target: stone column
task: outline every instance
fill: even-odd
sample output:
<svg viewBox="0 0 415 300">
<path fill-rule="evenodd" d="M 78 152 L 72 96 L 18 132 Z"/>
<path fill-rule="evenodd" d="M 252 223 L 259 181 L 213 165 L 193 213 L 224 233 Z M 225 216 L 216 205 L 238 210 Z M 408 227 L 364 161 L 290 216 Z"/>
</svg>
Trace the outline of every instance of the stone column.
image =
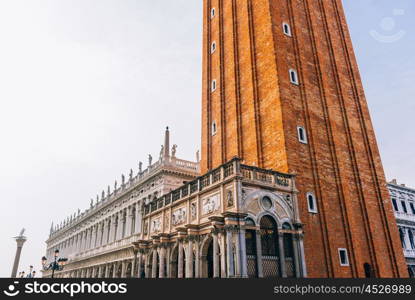
<svg viewBox="0 0 415 300">
<path fill-rule="evenodd" d="M 138 252 L 138 262 L 137 260 L 138 266 L 138 272 L 137 276 L 138 278 L 142 278 L 143 268 L 142 270 L 143 258 L 143 254 L 140 252 Z"/>
<path fill-rule="evenodd" d="M 255 233 L 256 240 L 256 244 L 257 262 L 257 273 L 259 278 L 263 278 L 263 272 L 262 253 L 262 248 L 261 235 L 260 230 L 256 230 L 256 235 Z"/>
<path fill-rule="evenodd" d="M 132 278 L 136 278 L 138 277 L 135 270 L 136 269 L 137 259 L 137 252 L 138 251 L 134 250 L 134 256 L 131 263 L 132 263 L 131 266 L 131 274 L 128 275 Z"/>
<path fill-rule="evenodd" d="M 182 240 L 179 240 L 178 247 L 178 263 L 177 261 L 178 269 L 178 278 L 183 278 L 183 247 Z"/>
<path fill-rule="evenodd" d="M 122 238 L 123 222 L 123 213 L 122 211 L 118 213 L 118 224 L 116 236 L 115 241 L 120 240 Z"/>
<path fill-rule="evenodd" d="M 141 220 L 141 206 L 139 201 L 137 204 L 136 202 L 135 217 L 135 233 L 141 233 L 142 230 L 141 225 L 142 227 Z"/>
<path fill-rule="evenodd" d="M 157 278 L 157 254 L 158 256 L 157 252 L 157 248 L 156 247 L 153 251 L 152 264 L 152 278 Z"/>
<path fill-rule="evenodd" d="M 159 278 L 165 278 L 165 254 L 166 250 L 164 245 L 163 244 L 160 248 L 160 259 L 159 274 Z"/>
<path fill-rule="evenodd" d="M 105 266 L 105 278 L 109 278 L 110 274 L 110 266 L 111 265 L 107 264 Z"/>
<path fill-rule="evenodd" d="M 187 252 L 186 267 L 186 278 L 193 278 L 193 238 L 194 237 L 190 236 L 188 238 Z"/>
<path fill-rule="evenodd" d="M 94 225 L 91 229 L 91 243 L 90 248 L 93 249 L 95 248 L 96 239 L 97 231 L 97 225 Z"/>
<path fill-rule="evenodd" d="M 227 278 L 227 274 L 226 257 L 226 245 L 225 247 L 226 241 L 226 235 L 225 230 L 221 230 L 219 234 L 218 235 L 218 246 L 219 252 L 218 250 L 220 269 L 220 277 L 223 278 Z M 223 251 L 220 250 L 223 249 Z"/>
<path fill-rule="evenodd" d="M 226 227 L 226 248 L 227 268 L 227 277 L 229 277 L 230 278 L 235 276 L 234 262 L 233 251 L 233 246 L 232 228 Z"/>
<path fill-rule="evenodd" d="M 284 241 L 284 234 L 282 233 L 278 233 L 279 259 L 280 260 L 281 274 L 282 277 L 285 278 L 287 277 L 286 266 L 285 256 Z"/>
<path fill-rule="evenodd" d="M 114 263 L 113 266 L 113 271 L 112 278 L 117 278 L 117 274 L 118 268 L 117 263 Z"/>
<path fill-rule="evenodd" d="M 219 258 L 218 254 L 219 254 L 218 240 L 218 236 L 217 232 L 213 232 L 215 233 L 212 233 L 213 239 L 213 261 L 214 267 L 213 265 L 214 272 L 213 277 L 215 278 L 219 278 L 220 276 L 220 269 Z"/>
<path fill-rule="evenodd" d="M 95 242 L 94 247 L 100 247 L 101 240 L 102 236 L 102 222 L 101 222 L 96 225 L 97 229 L 96 238 Z"/>
<path fill-rule="evenodd" d="M 15 238 L 16 243 L 17 245 L 14 262 L 11 275 L 11 278 L 15 278 L 16 277 L 19 264 L 22 250 L 23 246 L 27 239 L 27 238 L 20 234 L 20 236 L 16 237 Z M 22 233 L 24 232 L 22 229 Z"/>
<path fill-rule="evenodd" d="M 122 269 L 121 274 L 121 278 L 126 278 L 126 273 L 127 263 L 126 261 L 122 261 L 121 265 Z"/>
<path fill-rule="evenodd" d="M 300 267 L 299 250 L 299 246 L 297 234 L 292 234 L 292 245 L 294 254 L 293 261 L 294 262 L 295 274 L 296 278 L 300 278 L 301 276 Z"/>
<path fill-rule="evenodd" d="M 132 223 L 132 208 L 130 205 L 127 209 L 126 218 L 126 224 L 125 237 L 128 237 L 132 235 L 132 229 L 131 231 Z"/>
<path fill-rule="evenodd" d="M 241 277 L 246 278 L 248 277 L 247 262 L 246 242 L 246 233 L 245 228 L 240 227 L 238 233 L 238 240 L 240 247 L 239 245 L 240 259 L 240 264 L 241 268 L 240 269 L 241 273 Z"/>
<path fill-rule="evenodd" d="M 115 238 L 115 231 L 116 227 L 115 224 L 116 218 L 116 214 L 115 214 L 110 217 L 110 222 L 109 227 L 110 225 L 109 238 L 109 243 L 110 243 L 114 242 Z"/>
</svg>

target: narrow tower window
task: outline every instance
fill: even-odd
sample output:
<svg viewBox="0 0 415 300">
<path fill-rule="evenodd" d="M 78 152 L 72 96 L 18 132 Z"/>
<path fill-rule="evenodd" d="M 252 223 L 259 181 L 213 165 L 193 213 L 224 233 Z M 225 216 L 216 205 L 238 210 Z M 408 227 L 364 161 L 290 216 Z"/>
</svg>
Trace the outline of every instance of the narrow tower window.
<svg viewBox="0 0 415 300">
<path fill-rule="evenodd" d="M 214 18 L 216 15 L 216 10 L 217 9 L 213 8 L 211 10 L 211 18 Z"/>
<path fill-rule="evenodd" d="M 212 92 L 216 91 L 217 87 L 217 82 L 215 78 L 214 80 L 212 80 L 211 86 L 211 90 Z"/>
<path fill-rule="evenodd" d="M 216 135 L 217 131 L 217 126 L 216 121 L 213 121 L 212 126 L 212 136 Z"/>
<path fill-rule="evenodd" d="M 216 50 L 216 42 L 214 42 L 216 41 L 212 42 L 211 49 L 211 53 L 213 54 Z"/>
<path fill-rule="evenodd" d="M 313 193 L 307 193 L 307 198 L 308 208 L 310 213 L 318 213 L 316 199 Z"/>
<path fill-rule="evenodd" d="M 283 30 L 284 34 L 290 37 L 292 36 L 291 29 L 289 24 L 284 22 L 283 25 Z"/>
<path fill-rule="evenodd" d="M 308 142 L 306 131 L 303 127 L 299 127 L 297 128 L 298 132 L 298 138 L 301 143 L 305 144 L 309 143 Z"/>
<path fill-rule="evenodd" d="M 340 265 L 343 266 L 349 266 L 349 261 L 347 249 L 341 248 L 337 251 L 339 251 Z"/>
<path fill-rule="evenodd" d="M 296 84 L 294 85 L 299 85 L 298 75 L 296 70 L 292 69 L 289 70 L 290 79 L 291 83 Z"/>
</svg>

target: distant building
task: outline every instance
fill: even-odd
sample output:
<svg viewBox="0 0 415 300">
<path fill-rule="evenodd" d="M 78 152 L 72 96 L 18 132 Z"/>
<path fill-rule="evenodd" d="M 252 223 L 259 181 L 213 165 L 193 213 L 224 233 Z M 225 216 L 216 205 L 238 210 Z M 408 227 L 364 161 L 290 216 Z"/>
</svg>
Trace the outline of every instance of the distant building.
<svg viewBox="0 0 415 300">
<path fill-rule="evenodd" d="M 393 205 L 397 222 L 400 236 L 405 258 L 408 265 L 408 270 L 411 277 L 415 277 L 415 189 L 410 188 L 403 184 L 398 184 L 396 179 L 387 184 L 391 195 L 392 206 Z"/>
</svg>

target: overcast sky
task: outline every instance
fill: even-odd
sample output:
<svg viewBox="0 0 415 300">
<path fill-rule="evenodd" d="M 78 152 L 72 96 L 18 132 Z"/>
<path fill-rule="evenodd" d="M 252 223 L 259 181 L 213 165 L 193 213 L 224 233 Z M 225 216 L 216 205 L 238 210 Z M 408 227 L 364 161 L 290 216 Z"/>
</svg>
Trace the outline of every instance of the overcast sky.
<svg viewBox="0 0 415 300">
<path fill-rule="evenodd" d="M 79 208 L 88 208 L 89 201 L 131 168 L 137 171 L 139 160 L 146 162 L 148 153 L 158 156 L 165 126 L 169 125 L 172 130 L 172 142 L 178 144 L 179 157 L 193 160 L 200 143 L 202 0 L 0 0 L 0 277 L 10 276 L 15 249 L 13 238 L 24 226 L 28 240 L 24 247 L 19 271 L 33 264 L 38 268 L 52 221 L 58 222 Z M 411 0 L 344 0 L 345 5 L 387 176 L 415 187 L 414 128 L 415 36 L 415 2 Z"/>
</svg>

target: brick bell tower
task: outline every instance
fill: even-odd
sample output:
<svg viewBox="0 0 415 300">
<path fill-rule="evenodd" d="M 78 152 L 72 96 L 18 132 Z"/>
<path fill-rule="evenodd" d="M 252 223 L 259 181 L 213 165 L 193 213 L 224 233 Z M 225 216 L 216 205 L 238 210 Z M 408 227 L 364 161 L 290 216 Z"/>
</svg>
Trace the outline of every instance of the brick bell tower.
<svg viewBox="0 0 415 300">
<path fill-rule="evenodd" d="M 298 174 L 297 182 L 300 210 L 305 232 L 305 255 L 309 277 L 408 277 L 407 271 L 387 189 L 383 168 L 350 37 L 341 0 L 204 0 L 203 87 L 202 120 L 202 172 L 206 172 L 237 156 L 243 159 L 245 164 Z M 343 256 L 347 250 L 347 263 L 341 263 L 340 252 Z M 314 211 L 309 207 L 314 197 L 316 205 Z"/>
</svg>

